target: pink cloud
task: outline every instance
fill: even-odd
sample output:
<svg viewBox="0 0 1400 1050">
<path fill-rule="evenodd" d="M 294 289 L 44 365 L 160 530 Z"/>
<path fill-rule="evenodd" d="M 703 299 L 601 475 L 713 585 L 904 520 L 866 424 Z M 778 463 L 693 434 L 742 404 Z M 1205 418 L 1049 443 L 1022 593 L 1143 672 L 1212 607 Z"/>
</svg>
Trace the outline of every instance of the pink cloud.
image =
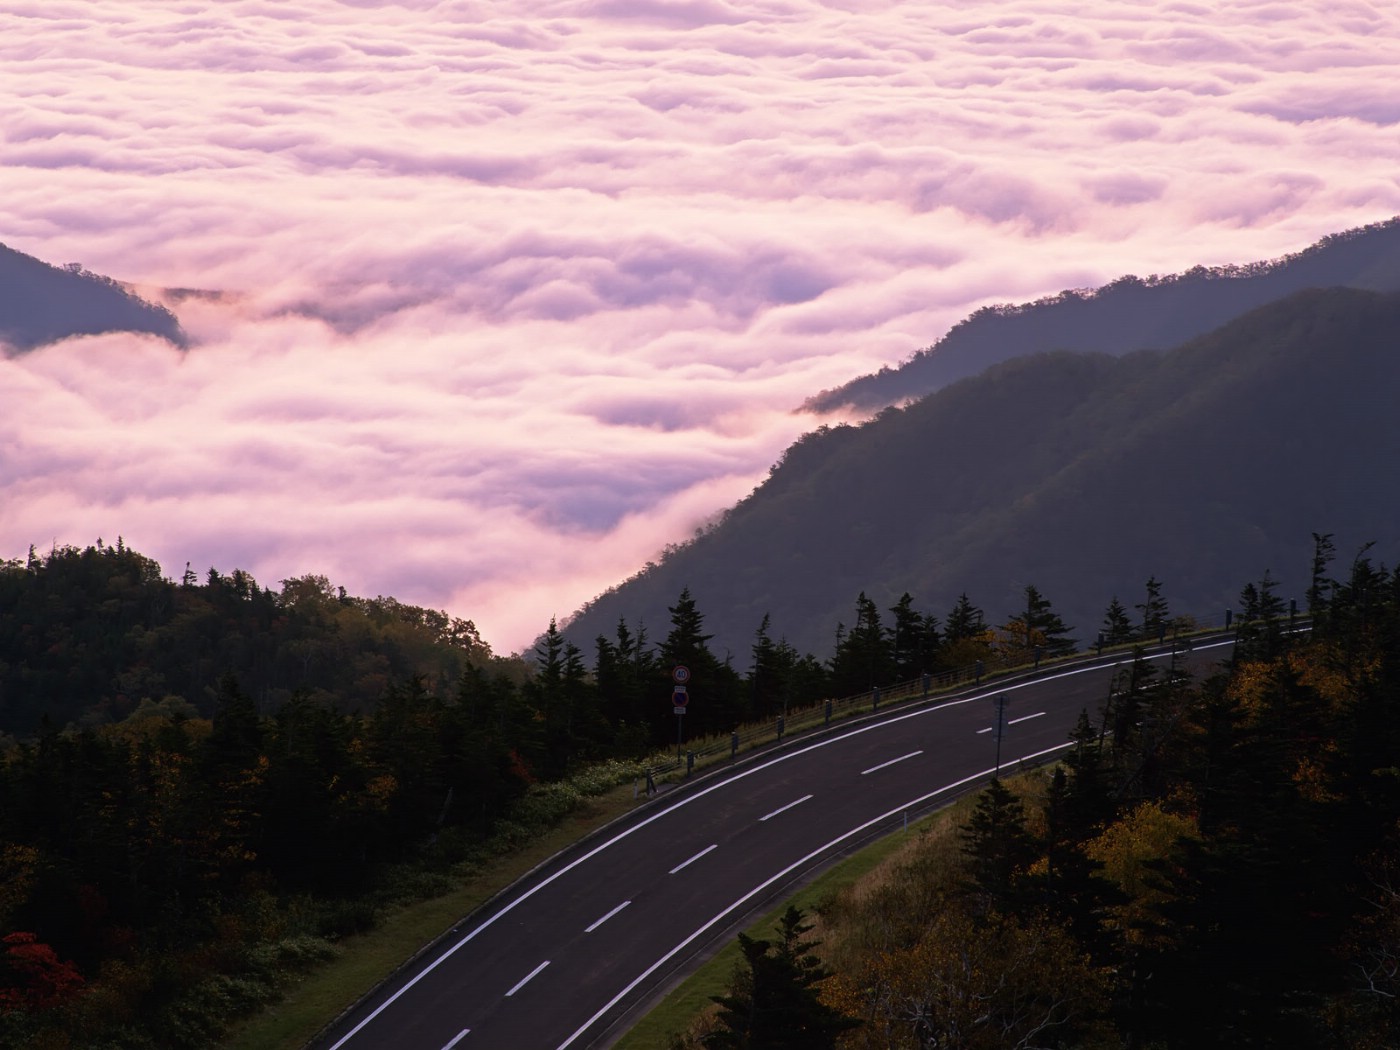
<svg viewBox="0 0 1400 1050">
<path fill-rule="evenodd" d="M 655 0 L 275 4 L 242 0 L 183 14 L 156 0 L 18 1 L 0 12 L 0 61 L 4 68 L 0 227 L 9 246 L 139 284 L 221 292 L 170 299 L 197 345 L 188 353 L 126 335 L 80 339 L 0 363 L 0 556 L 120 534 L 178 575 L 184 565 L 246 568 L 263 582 L 319 571 L 356 592 L 390 594 L 475 619 L 489 640 L 508 652 L 746 493 L 810 420 L 789 411 L 815 392 L 908 356 L 977 307 L 1138 274 L 1275 257 L 1332 232 L 1400 213 L 1398 114 L 1385 88 L 1400 59 L 1400 15 L 1383 5 L 1083 5 L 1071 11 L 1045 0 L 944 2 Z"/>
</svg>

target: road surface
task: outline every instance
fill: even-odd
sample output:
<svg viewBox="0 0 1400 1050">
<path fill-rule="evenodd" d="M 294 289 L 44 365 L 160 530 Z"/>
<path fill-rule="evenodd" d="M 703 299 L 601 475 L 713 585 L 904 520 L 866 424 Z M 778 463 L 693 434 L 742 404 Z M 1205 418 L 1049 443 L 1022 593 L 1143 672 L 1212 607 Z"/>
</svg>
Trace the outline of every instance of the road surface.
<svg viewBox="0 0 1400 1050">
<path fill-rule="evenodd" d="M 675 788 L 540 868 L 471 916 L 339 1021 L 315 1045 L 321 1050 L 554 1050 L 607 1047 L 651 1003 L 752 919 L 849 852 L 982 784 L 995 770 L 997 697 L 1007 698 L 1000 744 L 1001 768 L 1055 759 L 1064 749 L 1082 708 L 1097 716 L 1116 670 L 1131 657 L 1095 660 L 1028 680 L 993 682 L 964 694 L 880 713 L 788 744 Z M 1228 639 L 1199 641 L 1192 653 L 1176 659 L 1202 671 L 1228 655 Z"/>
</svg>

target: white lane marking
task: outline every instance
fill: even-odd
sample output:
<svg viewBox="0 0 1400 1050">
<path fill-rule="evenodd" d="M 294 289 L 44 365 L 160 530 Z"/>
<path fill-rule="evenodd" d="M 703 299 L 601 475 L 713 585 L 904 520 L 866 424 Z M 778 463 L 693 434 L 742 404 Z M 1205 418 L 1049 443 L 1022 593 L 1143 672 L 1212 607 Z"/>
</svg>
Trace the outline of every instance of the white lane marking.
<svg viewBox="0 0 1400 1050">
<path fill-rule="evenodd" d="M 760 822 L 765 822 L 774 817 L 814 797 L 812 794 L 808 794 L 769 813 L 763 817 L 759 818 Z"/>
<path fill-rule="evenodd" d="M 877 771 L 922 754 L 923 750 L 919 750 L 882 763 L 868 769 L 862 771 L 861 775 L 866 775 Z"/>
<path fill-rule="evenodd" d="M 629 905 L 632 901 L 628 900 L 618 905 L 591 925 L 585 928 L 586 933 L 592 932 Z"/>
<path fill-rule="evenodd" d="M 539 892 L 606 849 L 662 818 L 715 792 L 776 765 L 863 734 L 907 720 L 1075 675 L 1095 672 L 1131 663 L 1136 657 L 1126 654 L 1107 658 L 1094 663 L 1018 683 L 1006 685 L 887 718 L 881 718 L 859 727 L 781 754 L 689 794 L 595 846 L 521 894 L 472 929 L 386 999 L 328 1049 L 338 1050 L 436 968 L 488 928 Z M 1194 647 L 1193 652 L 1234 645 L 1233 639 Z M 1149 661 L 1171 657 L 1170 651 L 1149 655 Z"/>
<path fill-rule="evenodd" d="M 995 771 L 987 769 L 911 800 L 861 824 L 838 836 L 777 873 L 733 902 L 667 952 L 633 980 L 562 1043 L 556 1050 L 566 1050 L 636 987 L 703 934 L 767 889 L 834 847 L 880 823 L 890 819 L 943 793 L 992 775 Z M 1049 749 L 1022 757 L 1019 761 L 1029 761 L 1075 746 L 1072 740 Z"/>
<path fill-rule="evenodd" d="M 675 874 L 707 854 L 718 847 L 716 843 L 711 845 L 700 851 L 677 866 L 669 871 L 668 874 Z"/>
<path fill-rule="evenodd" d="M 1040 717 L 1047 713 L 1043 711 L 1007 721 L 1007 725 L 1012 725 L 1029 720 Z"/>
<path fill-rule="evenodd" d="M 445 1045 L 441 1050 L 452 1050 L 465 1036 L 469 1034 L 470 1029 L 464 1029 Z"/>
<path fill-rule="evenodd" d="M 985 727 L 987 728 L 980 729 L 976 731 L 976 735 L 982 735 L 993 731 L 993 727 Z"/>
<path fill-rule="evenodd" d="M 506 997 L 512 997 L 530 981 L 549 965 L 549 959 L 540 964 L 506 993 Z"/>
</svg>

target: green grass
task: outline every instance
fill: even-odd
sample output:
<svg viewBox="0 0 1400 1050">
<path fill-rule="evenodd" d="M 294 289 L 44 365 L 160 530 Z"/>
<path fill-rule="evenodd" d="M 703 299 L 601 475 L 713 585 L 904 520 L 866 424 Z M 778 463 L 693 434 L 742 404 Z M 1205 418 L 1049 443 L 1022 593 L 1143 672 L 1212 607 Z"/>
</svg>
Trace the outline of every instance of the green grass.
<svg viewBox="0 0 1400 1050">
<path fill-rule="evenodd" d="M 396 908 L 386 913 L 373 931 L 343 939 L 339 956 L 291 986 L 281 1001 L 244 1022 L 223 1041 L 224 1050 L 298 1050 L 340 1014 L 425 947 L 490 898 L 541 863 L 594 830 L 633 809 L 632 785 L 625 785 L 588 801 L 556 828 L 534 839 L 529 847 L 494 860 L 464 878 L 459 888 L 446 895 Z"/>
</svg>

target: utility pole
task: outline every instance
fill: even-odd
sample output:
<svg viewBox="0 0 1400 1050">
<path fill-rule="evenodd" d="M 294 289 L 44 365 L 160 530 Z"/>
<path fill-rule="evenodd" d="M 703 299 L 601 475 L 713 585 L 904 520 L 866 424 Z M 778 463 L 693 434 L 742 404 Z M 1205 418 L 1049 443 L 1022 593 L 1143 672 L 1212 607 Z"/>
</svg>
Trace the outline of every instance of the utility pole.
<svg viewBox="0 0 1400 1050">
<path fill-rule="evenodd" d="M 1004 693 L 995 698 L 997 713 L 997 719 L 995 728 L 996 750 L 996 762 L 993 779 L 999 779 L 1001 747 L 1005 724 L 1005 709 L 1009 699 Z"/>
</svg>

